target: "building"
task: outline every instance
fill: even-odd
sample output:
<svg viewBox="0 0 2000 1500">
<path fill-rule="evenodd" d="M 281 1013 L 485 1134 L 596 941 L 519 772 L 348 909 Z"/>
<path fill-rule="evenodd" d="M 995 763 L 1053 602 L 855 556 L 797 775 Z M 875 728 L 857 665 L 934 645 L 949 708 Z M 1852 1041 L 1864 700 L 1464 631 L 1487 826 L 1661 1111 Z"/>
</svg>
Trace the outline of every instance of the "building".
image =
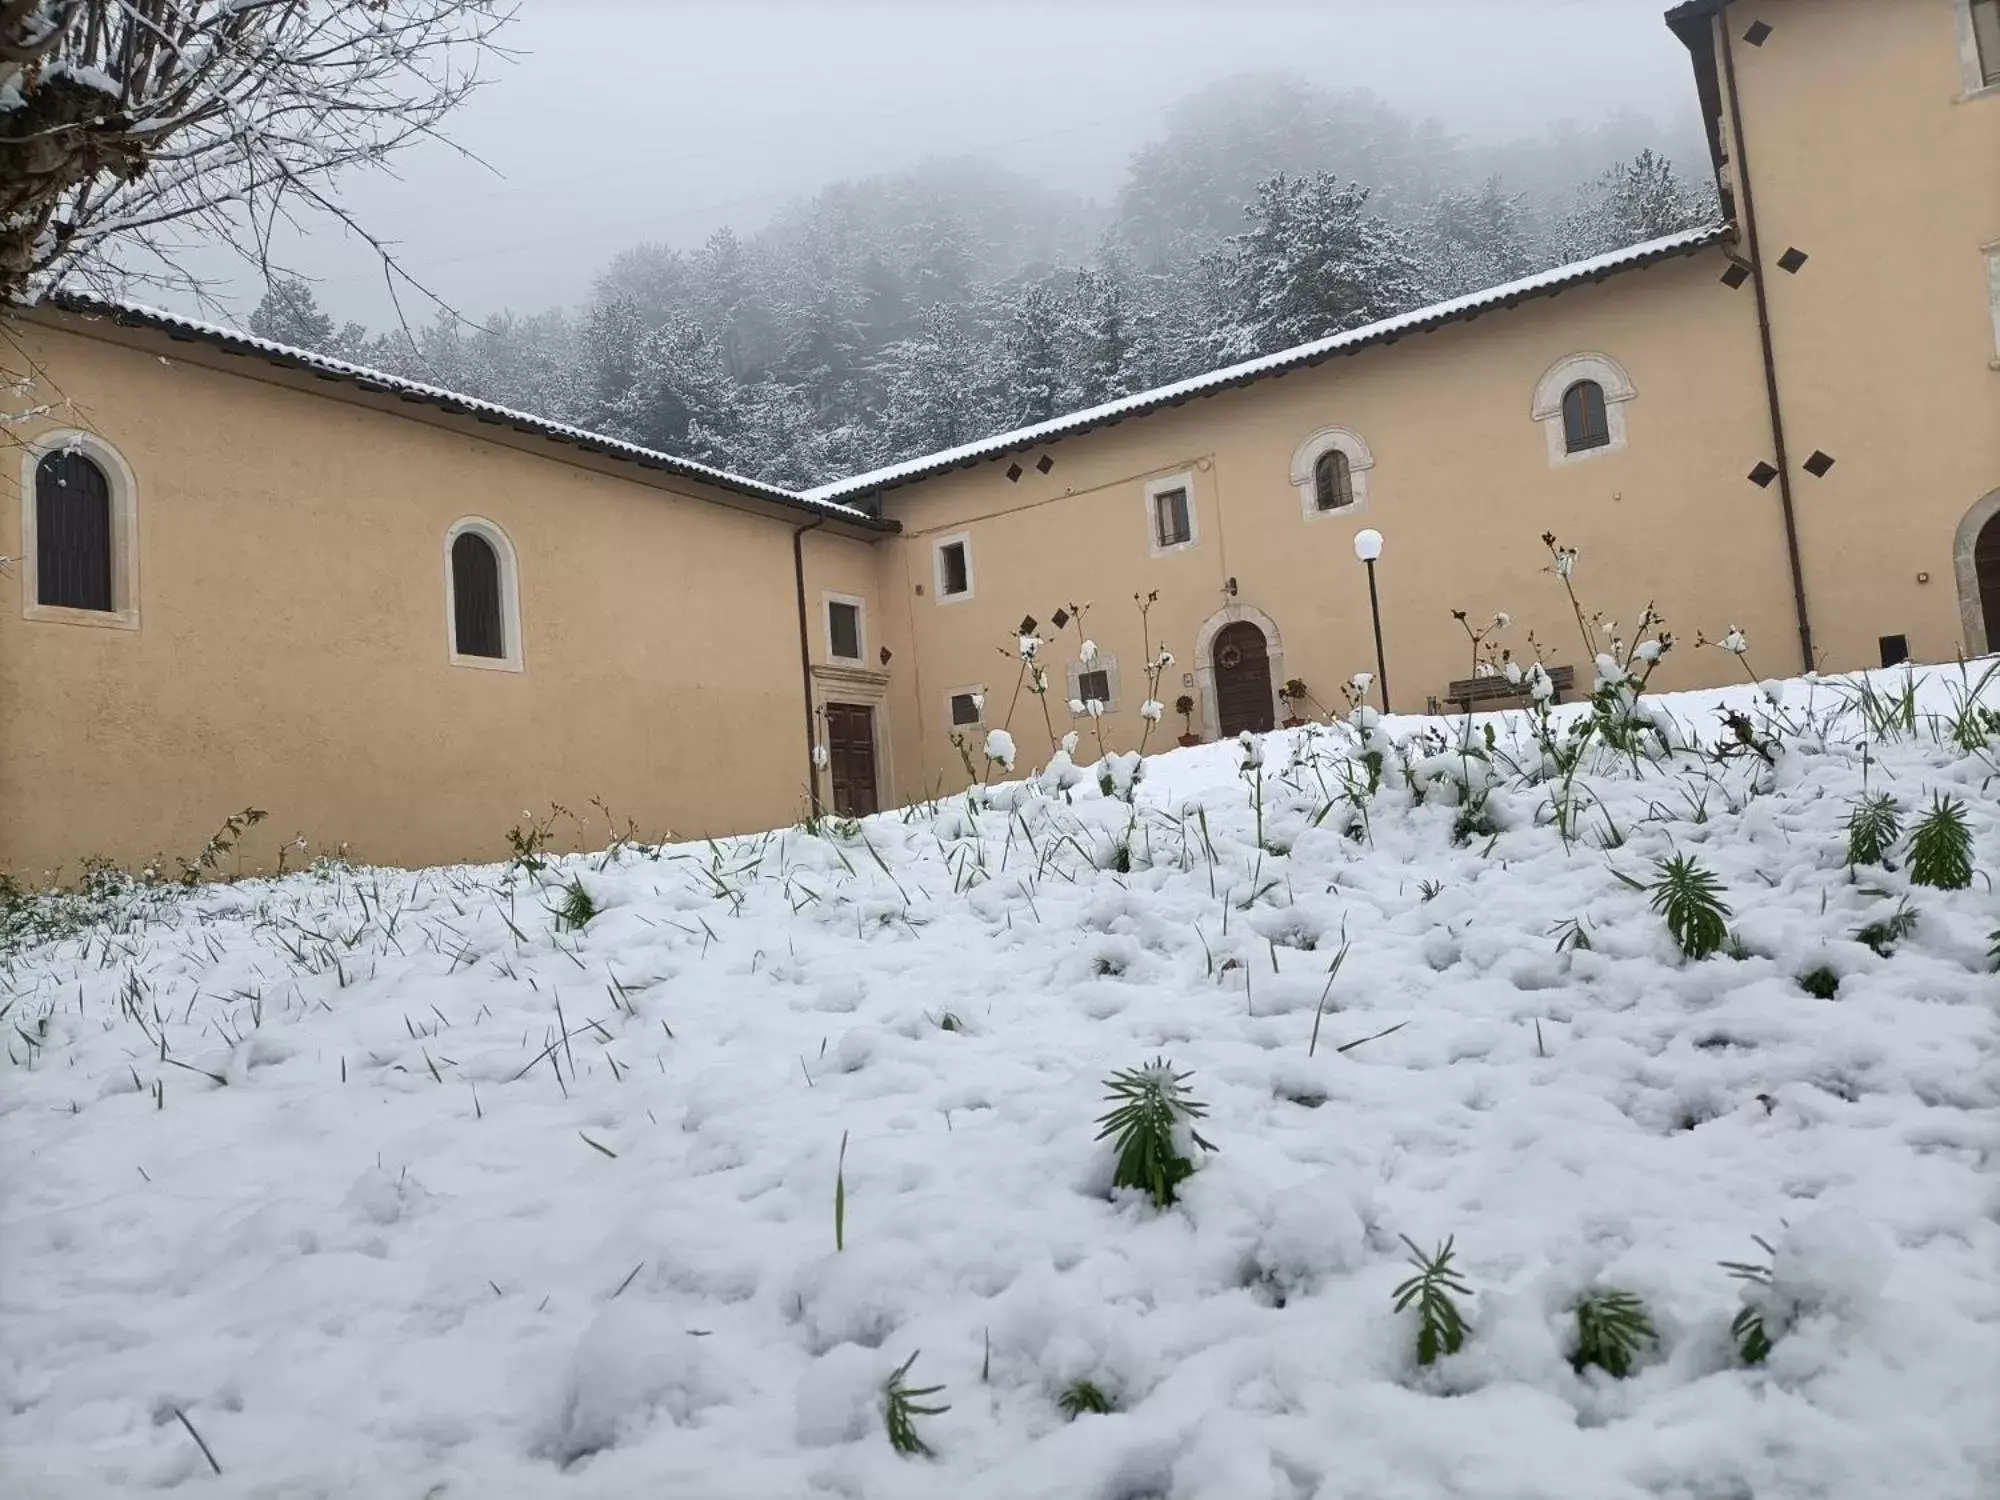
<svg viewBox="0 0 2000 1500">
<path fill-rule="evenodd" d="M 1017 691 L 1013 645 L 1025 616 L 1045 633 L 1077 603 L 1100 656 L 1085 667 L 1074 623 L 1050 639 L 1055 735 L 1071 729 L 1067 699 L 1101 697 L 1111 749 L 1138 743 L 1145 663 L 1163 642 L 1176 657 L 1158 696 L 1193 699 L 1192 728 L 1207 738 L 1275 722 L 1288 678 L 1322 701 L 1376 658 L 1367 579 L 1352 550 L 1359 529 L 1379 530 L 1382 634 L 1391 707 L 1417 710 L 1473 672 L 1457 611 L 1513 615 L 1508 644 L 1524 655 L 1528 633 L 1589 672 L 1540 535 L 1580 548 L 1578 593 L 1627 627 L 1650 601 L 1683 638 L 1657 681 L 1696 687 L 1742 670 L 1692 637 L 1740 626 L 1763 675 L 2000 650 L 2000 0 L 1691 0 L 1666 18 L 1689 51 L 1724 202 L 1725 222 L 799 496 L 162 315 L 80 304 L 25 314 L 18 331 L 90 430 L 30 426 L 22 470 L 21 609 L 0 611 L 0 865 L 32 873 L 95 851 L 126 860 L 194 846 L 234 807 L 268 807 L 276 831 L 397 863 L 496 855 L 521 808 L 602 798 L 618 817 L 691 835 L 773 825 L 798 815 L 812 782 L 838 808 L 866 811 L 964 778 L 952 731 L 976 736 L 1008 714 L 1026 761 L 1045 754 L 1042 712 Z M 80 495 L 91 520 L 49 553 L 36 523 Z M 45 589 L 40 558 L 89 562 Z"/>
<path fill-rule="evenodd" d="M 787 820 L 804 801 L 809 768 L 804 673 L 876 691 L 883 674 L 835 665 L 815 646 L 802 668 L 802 598 L 873 591 L 876 540 L 894 523 L 172 317 L 77 306 L 25 315 L 12 332 L 67 408 L 30 429 L 19 459 L 21 533 L 8 586 L 21 602 L 0 612 L 0 866 L 31 877 L 100 853 L 124 863 L 196 851 L 227 814 L 252 804 L 271 815 L 246 844 L 246 858 L 269 870 L 285 838 L 397 864 L 502 855 L 506 829 L 560 801 L 608 837 L 595 797 L 649 834 L 728 832 Z M 67 534 L 51 539 L 44 518 L 68 522 Z"/>
</svg>

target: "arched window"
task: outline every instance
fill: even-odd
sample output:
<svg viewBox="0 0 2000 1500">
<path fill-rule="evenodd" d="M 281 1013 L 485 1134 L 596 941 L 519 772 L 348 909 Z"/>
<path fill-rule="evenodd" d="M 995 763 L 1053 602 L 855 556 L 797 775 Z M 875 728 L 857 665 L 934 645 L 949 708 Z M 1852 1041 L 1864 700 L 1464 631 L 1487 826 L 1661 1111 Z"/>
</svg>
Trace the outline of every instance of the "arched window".
<svg viewBox="0 0 2000 1500">
<path fill-rule="evenodd" d="M 523 663 L 517 568 L 513 548 L 504 533 L 495 524 L 479 518 L 466 518 L 453 525 L 446 534 L 447 623 L 450 635 L 450 660 L 456 665 L 519 671 Z"/>
<path fill-rule="evenodd" d="M 35 469 L 36 602 L 40 605 L 110 613 L 114 610 L 112 489 L 106 473 L 91 457 L 63 447 L 44 454 Z"/>
<path fill-rule="evenodd" d="M 1613 357 L 1600 352 L 1578 352 L 1563 357 L 1547 369 L 1535 386 L 1530 415 L 1544 430 L 1549 464 L 1556 468 L 1570 463 L 1594 461 L 1627 448 L 1629 410 L 1638 393 L 1629 375 Z"/>
<path fill-rule="evenodd" d="M 1359 433 L 1348 428 L 1328 425 L 1309 434 L 1293 452 L 1288 476 L 1299 497 L 1303 517 L 1308 521 L 1330 517 L 1348 519 L 1367 513 L 1370 507 L 1370 481 L 1375 462 L 1372 452 Z"/>
<path fill-rule="evenodd" d="M 500 568 L 497 553 L 489 540 L 475 531 L 461 532 L 452 545 L 452 563 L 454 583 L 454 648 L 459 655 L 498 659 L 506 656 L 500 588 Z"/>
<path fill-rule="evenodd" d="M 1314 467 L 1315 508 L 1322 512 L 1344 509 L 1353 506 L 1355 499 L 1351 463 L 1347 454 L 1338 448 L 1330 448 L 1317 458 Z"/>
<path fill-rule="evenodd" d="M 1566 389 L 1562 399 L 1562 417 L 1566 452 L 1573 454 L 1607 446 L 1611 439 L 1605 392 L 1598 382 L 1586 379 L 1575 382 Z"/>
</svg>

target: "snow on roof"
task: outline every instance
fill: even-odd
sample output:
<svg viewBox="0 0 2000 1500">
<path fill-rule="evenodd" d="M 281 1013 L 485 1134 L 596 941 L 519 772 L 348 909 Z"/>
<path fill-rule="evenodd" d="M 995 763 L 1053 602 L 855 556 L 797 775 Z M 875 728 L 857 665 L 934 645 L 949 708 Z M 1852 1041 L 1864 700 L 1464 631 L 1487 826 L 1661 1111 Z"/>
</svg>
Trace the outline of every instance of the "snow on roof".
<svg viewBox="0 0 2000 1500">
<path fill-rule="evenodd" d="M 1734 232 L 1733 224 L 1722 222 L 1631 246 L 1416 310 L 1300 346 L 1213 371 L 1101 405 L 807 490 L 806 496 L 826 502 L 875 492 L 992 457 L 1013 449 L 1076 434 L 1163 407 L 1304 367 L 1409 333 L 1424 331 L 1489 310 L 1718 244 Z"/>
<path fill-rule="evenodd" d="M 82 316 L 100 316 L 265 357 L 333 377 L 495 423 L 504 423 L 520 431 L 633 462 L 639 466 L 709 483 L 720 489 L 880 530 L 895 530 L 897 525 L 836 501 L 791 490 L 587 430 L 230 328 L 137 303 L 61 292 L 50 299 L 50 305 Z"/>
</svg>

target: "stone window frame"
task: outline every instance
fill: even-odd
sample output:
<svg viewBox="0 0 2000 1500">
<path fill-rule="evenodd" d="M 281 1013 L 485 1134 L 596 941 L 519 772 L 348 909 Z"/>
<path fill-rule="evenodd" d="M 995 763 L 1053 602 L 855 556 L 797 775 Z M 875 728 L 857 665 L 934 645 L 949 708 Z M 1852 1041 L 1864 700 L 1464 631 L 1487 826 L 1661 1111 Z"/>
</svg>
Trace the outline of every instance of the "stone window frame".
<svg viewBox="0 0 2000 1500">
<path fill-rule="evenodd" d="M 1993 327 L 1995 351 L 1994 356 L 1989 362 L 1989 367 L 2000 371 L 2000 239 L 1982 247 L 1986 265 L 1989 307 Z"/>
<path fill-rule="evenodd" d="M 1368 513 L 1370 506 L 1370 476 L 1375 460 L 1367 443 L 1356 431 L 1343 426 L 1332 425 L 1320 428 L 1305 439 L 1293 453 L 1288 478 L 1298 492 L 1304 519 L 1312 521 L 1354 518 Z M 1338 450 L 1347 458 L 1353 503 L 1330 510 L 1319 509 L 1317 502 L 1316 465 L 1328 450 Z"/>
<path fill-rule="evenodd" d="M 497 522 L 477 514 L 456 519 L 445 531 L 442 549 L 445 633 L 449 665 L 480 670 L 522 673 L 525 666 L 517 554 L 509 536 Z M 503 654 L 498 658 L 461 654 L 457 648 L 456 583 L 452 549 L 460 535 L 476 534 L 493 547 L 499 567 L 500 605 Z"/>
<path fill-rule="evenodd" d="M 140 626 L 139 591 L 138 488 L 132 469 L 118 449 L 98 434 L 79 429 L 55 428 L 38 434 L 23 444 L 20 495 L 22 614 L 26 620 L 136 631 Z M 104 473 L 110 494 L 112 609 L 107 611 L 46 604 L 39 602 L 37 469 L 45 456 L 57 451 L 73 451 L 91 460 Z"/>
<path fill-rule="evenodd" d="M 828 661 L 846 664 L 860 664 L 867 660 L 868 643 L 866 602 L 864 598 L 844 593 L 828 591 L 822 594 L 822 612 Z M 845 605 L 853 607 L 856 613 L 856 654 L 852 656 L 843 655 L 836 651 L 833 628 L 833 609 L 834 605 Z"/>
<path fill-rule="evenodd" d="M 970 532 L 963 531 L 935 538 L 932 543 L 934 601 L 940 605 L 955 604 L 971 601 L 976 595 L 976 576 Z M 965 590 L 949 594 L 945 588 L 944 550 L 954 545 L 961 547 L 965 565 Z"/>
<path fill-rule="evenodd" d="M 1637 397 L 1636 388 L 1621 364 L 1609 355 L 1596 351 L 1581 351 L 1562 357 L 1545 372 L 1536 386 L 1530 415 L 1544 430 L 1551 468 L 1586 462 L 1625 450 L 1628 444 L 1625 406 Z M 1603 391 L 1609 441 L 1574 452 L 1569 451 L 1563 410 L 1565 394 L 1580 381 L 1594 381 Z"/>
<path fill-rule="evenodd" d="M 1080 661 L 1072 660 L 1066 668 L 1068 695 L 1067 702 L 1081 701 L 1080 680 L 1084 672 L 1105 672 L 1110 697 L 1103 700 L 1106 714 L 1118 711 L 1123 707 L 1122 682 L 1116 654 L 1100 650 L 1094 661 L 1086 668 Z M 1086 719 L 1090 716 L 1071 714 L 1072 719 Z"/>
<path fill-rule="evenodd" d="M 1197 547 L 1202 539 L 1193 469 L 1150 479 L 1144 486 L 1144 512 L 1149 555 L 1155 558 L 1171 556 Z M 1185 540 L 1173 543 L 1161 544 L 1156 497 L 1176 489 L 1183 490 L 1186 496 L 1188 535 Z"/>
<path fill-rule="evenodd" d="M 986 727 L 986 716 L 983 703 L 986 690 L 983 685 L 973 684 L 948 688 L 944 695 L 944 720 L 949 729 L 968 731 Z M 956 722 L 953 709 L 954 701 L 960 697 L 969 697 L 983 701 L 971 722 L 962 725 Z"/>
<path fill-rule="evenodd" d="M 1972 0 L 1954 0 L 1962 78 L 1961 102 L 1983 98 L 2000 98 L 2000 58 L 1983 59 L 1973 19 Z M 1996 81 L 1989 82 L 1986 75 L 1989 68 L 1996 70 Z"/>
</svg>

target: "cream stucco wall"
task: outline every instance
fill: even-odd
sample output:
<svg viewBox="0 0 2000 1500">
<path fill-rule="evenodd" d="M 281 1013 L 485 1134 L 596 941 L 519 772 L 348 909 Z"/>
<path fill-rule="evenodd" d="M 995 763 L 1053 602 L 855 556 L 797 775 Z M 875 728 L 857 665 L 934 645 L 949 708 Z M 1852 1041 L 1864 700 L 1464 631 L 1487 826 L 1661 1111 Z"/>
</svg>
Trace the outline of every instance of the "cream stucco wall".
<svg viewBox="0 0 2000 1500">
<path fill-rule="evenodd" d="M 1743 626 L 1770 672 L 1794 666 L 1796 642 L 1777 497 L 1745 479 L 1770 446 L 1750 290 L 1724 286 L 1725 255 L 1714 249 L 1304 370 L 885 493 L 882 504 L 906 531 L 877 545 L 886 557 L 881 597 L 905 602 L 917 655 L 897 718 L 899 764 L 933 778 L 958 766 L 945 732 L 946 692 L 965 683 L 988 685 L 990 723 L 1004 719 L 1016 672 L 1001 654 L 1024 613 L 1046 622 L 1059 604 L 1089 601 L 1088 633 L 1119 661 L 1122 701 L 1105 726 L 1115 748 L 1136 744 L 1143 650 L 1133 595 L 1158 590 L 1151 629 L 1178 657 L 1160 695 L 1169 704 L 1190 686 L 1203 629 L 1230 606 L 1268 618 L 1283 644 L 1278 676 L 1301 676 L 1322 702 L 1338 706 L 1338 684 L 1375 664 L 1364 572 L 1351 551 L 1355 531 L 1372 526 L 1387 538 L 1379 573 L 1393 707 L 1414 711 L 1472 671 L 1465 637 L 1450 611 L 1512 614 L 1511 645 L 1525 654 L 1529 629 L 1589 680 L 1588 663 L 1539 538 L 1545 530 L 1583 551 L 1575 582 L 1588 603 L 1628 628 L 1650 598 L 1685 641 L 1657 680 L 1673 687 L 1717 681 L 1738 669 L 1724 653 L 1695 651 L 1694 633 Z M 1616 360 L 1636 392 L 1623 406 L 1626 446 L 1558 463 L 1531 411 L 1544 373 L 1579 352 Z M 1328 425 L 1351 429 L 1373 453 L 1366 515 L 1306 517 L 1290 469 L 1299 443 Z M 1198 540 L 1183 551 L 1153 554 L 1145 498 L 1150 479 L 1192 475 Z M 971 535 L 975 597 L 960 603 L 936 599 L 929 551 L 940 535 Z M 1047 737 L 1037 706 L 1024 697 L 1012 719 L 1025 756 L 1040 757 Z M 1058 666 L 1075 656 L 1073 630 L 1052 649 Z M 1152 743 L 1171 742 L 1182 726 L 1171 715 Z M 1003 472 L 1015 457 L 1027 472 L 1015 484 Z M 1044 451 L 1056 462 L 1045 478 L 1033 466 Z M 1072 727 L 1058 703 L 1057 734 Z"/>
<path fill-rule="evenodd" d="M 32 875 L 97 854 L 128 862 L 195 850 L 228 812 L 255 804 L 271 816 L 245 843 L 245 867 L 272 866 L 279 843 L 296 835 L 370 859 L 405 864 L 497 856 L 521 810 L 559 802 L 591 820 L 597 845 L 607 835 L 592 796 L 648 831 L 696 835 L 768 827 L 798 815 L 808 771 L 790 529 L 810 516 L 750 514 L 688 482 L 675 493 L 576 461 L 534 438 L 510 443 L 343 396 L 307 376 L 296 390 L 267 366 L 192 347 L 121 334 L 131 345 L 24 323 L 14 330 L 73 407 L 56 424 L 94 428 L 128 463 L 137 488 L 138 629 L 111 629 L 24 617 L 18 568 L 0 586 L 0 867 Z M 443 542 L 448 527 L 472 514 L 501 527 L 518 558 L 524 671 L 481 670 L 448 663 Z M 867 542 L 820 533 L 806 538 L 812 577 L 861 594 L 875 567 Z M 0 552 L 20 556 L 18 475 L 7 465 Z"/>
<path fill-rule="evenodd" d="M 1744 119 L 1741 146 L 1726 111 L 1731 178 L 1748 162 L 1752 195 L 1737 192 L 1740 212 L 1754 203 L 1765 261 L 1776 362 L 1797 498 L 1806 589 L 1821 665 L 1837 669 L 1876 664 L 1879 636 L 1905 633 L 1915 656 L 1932 659 L 1992 648 L 1956 582 L 1952 544 L 1969 512 L 2000 485 L 2000 355 L 1988 255 L 2000 246 L 2000 88 L 1967 95 L 1960 31 L 1961 0 L 1760 0 L 1731 6 L 1715 35 L 1729 38 Z M 1752 14 L 1773 29 L 1760 48 L 1740 40 Z M 1800 467 L 1817 448 L 1836 460 L 1823 479 Z M 1810 257 L 1795 275 L 1777 268 L 1777 258 L 1794 246 Z"/>
</svg>

